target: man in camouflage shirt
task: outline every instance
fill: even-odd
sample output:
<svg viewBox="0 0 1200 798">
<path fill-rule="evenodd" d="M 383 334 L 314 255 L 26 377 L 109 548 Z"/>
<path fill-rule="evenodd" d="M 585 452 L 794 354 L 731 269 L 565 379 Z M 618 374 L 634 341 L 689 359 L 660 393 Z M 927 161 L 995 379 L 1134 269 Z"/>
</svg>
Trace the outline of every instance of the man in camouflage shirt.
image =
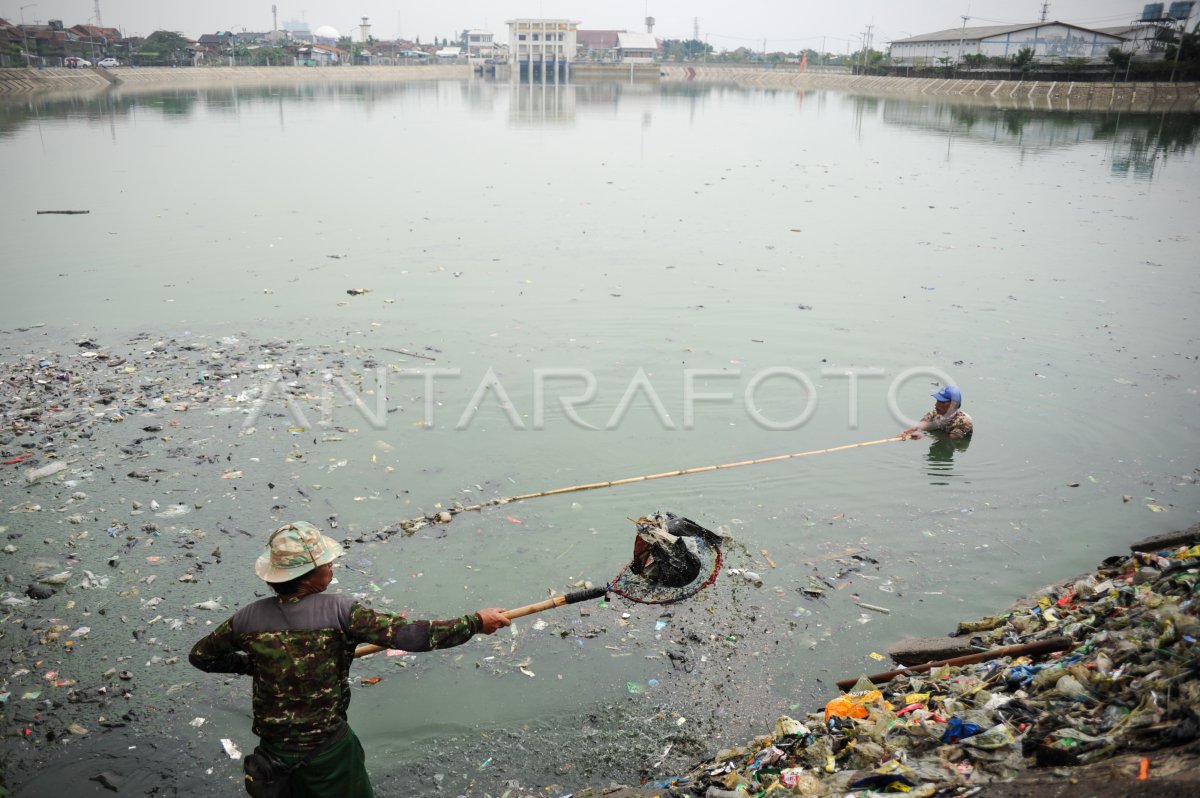
<svg viewBox="0 0 1200 798">
<path fill-rule="evenodd" d="M 500 609 L 491 608 L 449 620 L 411 621 L 397 615 L 371 610 L 349 596 L 323 593 L 332 580 L 332 561 L 343 553 L 340 545 L 306 522 L 296 522 L 273 531 L 266 551 L 256 562 L 256 574 L 270 584 L 277 595 L 248 604 L 195 644 L 188 658 L 192 665 L 206 672 L 244 674 L 253 676 L 253 731 L 260 737 L 262 749 L 289 765 L 305 761 L 291 776 L 293 796 L 368 798 L 373 795 L 360 742 L 347 723 L 347 709 L 351 698 L 349 672 L 357 643 L 365 643 L 417 652 L 460 646 L 479 632 L 489 634 L 510 623 Z"/>
<path fill-rule="evenodd" d="M 945 433 L 950 440 L 960 440 L 973 434 L 973 420 L 961 410 L 962 400 L 961 392 L 954 386 L 947 385 L 931 396 L 935 399 L 935 410 L 927 412 L 917 424 L 899 433 L 902 439 L 917 439 L 922 437 L 922 431 L 939 431 Z"/>
</svg>

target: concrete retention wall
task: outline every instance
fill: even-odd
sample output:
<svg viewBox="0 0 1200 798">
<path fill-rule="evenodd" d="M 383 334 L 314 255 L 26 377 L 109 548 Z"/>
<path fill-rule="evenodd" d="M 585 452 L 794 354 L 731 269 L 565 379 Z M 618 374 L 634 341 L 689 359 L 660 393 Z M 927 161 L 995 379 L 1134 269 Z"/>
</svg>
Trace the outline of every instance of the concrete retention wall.
<svg viewBox="0 0 1200 798">
<path fill-rule="evenodd" d="M 790 71 L 733 69 L 718 67 L 686 67 L 669 65 L 663 67 L 663 80 L 733 83 L 738 85 L 799 90 L 825 89 L 872 96 L 924 97 L 1002 107 L 1041 108 L 1059 110 L 1093 110 L 1118 109 L 1183 111 L 1200 110 L 1200 83 L 1112 83 L 941 79 L 815 74 Z"/>
<path fill-rule="evenodd" d="M 910 78 L 804 73 L 787 70 L 758 70 L 741 67 L 653 65 L 663 80 L 713 82 L 755 87 L 801 90 L 825 89 L 872 96 L 930 97 L 951 101 L 1007 107 L 1089 110 L 1121 109 L 1186 111 L 1200 109 L 1200 83 L 1094 83 Z M 467 65 L 432 65 L 420 66 L 287 67 L 244 67 L 72 69 L 0 69 L 0 94 L 76 92 L 103 89 L 115 84 L 124 89 L 236 84 L 251 85 L 324 82 L 391 82 L 434 79 L 464 79 L 472 73 Z"/>
<path fill-rule="evenodd" d="M 460 79 L 470 76 L 470 68 L 465 65 L 408 66 L 300 67 L 223 67 L 173 68 L 167 67 L 55 69 L 0 69 L 0 94 L 79 92 L 117 85 L 123 88 L 160 88 L 164 86 L 259 85 L 286 83 L 342 82 L 391 82 L 436 79 Z"/>
</svg>

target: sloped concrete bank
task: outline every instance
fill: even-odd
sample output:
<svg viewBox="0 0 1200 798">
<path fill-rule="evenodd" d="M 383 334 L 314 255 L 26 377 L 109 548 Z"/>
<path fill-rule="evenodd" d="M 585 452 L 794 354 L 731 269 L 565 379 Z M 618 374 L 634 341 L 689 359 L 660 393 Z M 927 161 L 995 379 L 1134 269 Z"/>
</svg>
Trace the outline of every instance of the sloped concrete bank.
<svg viewBox="0 0 1200 798">
<path fill-rule="evenodd" d="M 692 81 L 789 90 L 830 90 L 865 96 L 923 98 L 1007 108 L 1062 110 L 1200 111 L 1200 83 L 1088 83 L 1036 81 L 965 80 L 864 76 L 709 66 L 662 65 L 659 76 L 665 81 Z M 467 65 L 430 65 L 426 66 L 282 67 L 238 67 L 172 68 L 164 67 L 100 69 L 0 69 L 0 95 L 74 92 L 105 89 L 114 84 L 126 89 L 173 86 L 249 85 L 326 82 L 395 82 L 436 79 L 462 79 L 472 75 Z"/>
<path fill-rule="evenodd" d="M 862 95 L 885 97 L 925 98 L 1002 107 L 1056 110 L 1103 110 L 1114 109 L 1184 111 L 1200 110 L 1200 83 L 1090 83 L 1035 81 L 968 80 L 818 74 L 779 70 L 752 70 L 723 67 L 688 67 L 669 65 L 662 68 L 662 80 L 710 82 L 755 87 L 800 90 L 830 90 Z"/>
<path fill-rule="evenodd" d="M 67 91 L 75 92 L 104 89 L 116 84 L 123 89 L 157 89 L 166 86 L 258 85 L 288 83 L 398 82 L 414 80 L 457 79 L 468 77 L 470 73 L 467 65 L 430 65 L 426 66 L 368 66 L 315 68 L 307 67 L 220 67 L 186 68 L 155 67 L 100 69 L 0 69 L 0 94 L 57 93 Z"/>
</svg>

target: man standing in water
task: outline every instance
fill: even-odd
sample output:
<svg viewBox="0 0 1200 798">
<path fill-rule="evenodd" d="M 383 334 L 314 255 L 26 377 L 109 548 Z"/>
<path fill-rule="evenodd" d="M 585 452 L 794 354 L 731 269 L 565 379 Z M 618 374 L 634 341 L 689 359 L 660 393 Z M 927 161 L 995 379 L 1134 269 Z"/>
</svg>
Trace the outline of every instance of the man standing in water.
<svg viewBox="0 0 1200 798">
<path fill-rule="evenodd" d="M 358 642 L 418 652 L 458 646 L 479 632 L 490 634 L 510 623 L 500 609 L 490 608 L 449 620 L 411 621 L 397 615 L 371 610 L 349 596 L 324 594 L 332 579 L 332 561 L 343 553 L 342 546 L 306 522 L 297 522 L 275 529 L 255 566 L 257 575 L 271 585 L 276 594 L 247 605 L 194 645 L 188 660 L 204 672 L 247 674 L 253 677 L 253 729 L 262 743 L 246 760 L 247 790 L 254 796 L 268 775 L 262 768 L 290 775 L 291 795 L 302 797 L 372 798 L 373 791 L 366 771 L 364 749 L 346 721 L 350 697 L 349 671 Z"/>
<path fill-rule="evenodd" d="M 919 439 L 924 431 L 940 431 L 946 433 L 949 440 L 960 440 L 973 434 L 973 420 L 961 410 L 962 398 L 960 391 L 956 387 L 948 385 L 932 395 L 935 400 L 934 410 L 927 412 L 917 424 L 899 433 L 901 439 Z"/>
</svg>

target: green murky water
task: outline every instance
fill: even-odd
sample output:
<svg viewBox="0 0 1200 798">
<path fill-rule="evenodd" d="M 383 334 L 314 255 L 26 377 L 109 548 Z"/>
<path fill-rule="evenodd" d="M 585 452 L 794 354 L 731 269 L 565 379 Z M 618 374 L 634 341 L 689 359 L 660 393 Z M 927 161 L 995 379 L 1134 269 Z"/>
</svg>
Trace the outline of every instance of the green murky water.
<svg viewBox="0 0 1200 798">
<path fill-rule="evenodd" d="M 406 537 L 354 545 L 335 586 L 423 617 L 532 602 L 581 580 L 608 581 L 630 557 L 633 517 L 666 508 L 734 536 L 727 564 L 760 572 L 763 586 L 725 576 L 694 601 L 664 609 L 616 601 L 582 618 L 573 607 L 526 619 L 507 631 L 440 654 L 359 662 L 355 673 L 384 679 L 360 690 L 351 711 L 377 780 L 400 793 L 437 783 L 451 791 L 502 794 L 505 783 L 575 785 L 651 777 L 825 702 L 837 678 L 887 667 L 870 656 L 901 636 L 942 633 L 1033 588 L 1083 570 L 1134 539 L 1196 522 L 1198 356 L 1195 318 L 1199 115 L 1023 111 L 689 84 L 541 86 L 454 82 L 189 90 L 10 103 L 0 108 L 5 256 L 0 350 L 7 365 L 29 354 L 82 370 L 80 337 L 135 358 L 161 339 L 163 355 L 105 379 L 135 387 L 161 376 L 182 392 L 69 450 L 75 485 L 24 485 L 14 465 L 1 489 L 18 581 L 45 565 L 101 570 L 120 544 L 103 533 L 114 519 L 141 526 L 131 502 L 191 505 L 188 515 L 160 520 L 160 537 L 135 536 L 106 592 L 70 590 L 7 617 L 92 627 L 62 671 L 88 683 L 124 655 L 152 727 L 191 753 L 186 778 L 220 793 L 236 774 L 218 739 L 251 747 L 248 687 L 149 659 L 182 655 L 215 615 L 190 606 L 218 595 L 230 609 L 255 598 L 250 560 L 271 526 L 301 517 L 365 540 L 387 524 L 462 502 L 888 438 L 929 407 L 933 382 L 952 378 L 979 430 L 968 448 L 910 441 L 502 506 Z M 54 512 L 75 489 L 89 493 L 78 564 L 65 560 L 61 541 L 80 531 Z M 9 720 L 33 709 L 19 697 L 41 673 L 14 676 L 7 674 Z M 181 413 L 172 407 L 202 377 L 221 400 Z M 164 436 L 124 453 L 143 425 L 171 423 Z M 206 562 L 199 585 L 175 580 L 197 557 Z M 203 353 L 216 351 L 226 367 L 206 376 Z M 816 578 L 828 589 L 819 601 L 799 593 Z M 255 406 L 280 368 L 284 385 Z M 51 209 L 88 209 L 89 215 L 35 215 Z M 121 477 L 156 467 L 158 482 Z"/>
</svg>

